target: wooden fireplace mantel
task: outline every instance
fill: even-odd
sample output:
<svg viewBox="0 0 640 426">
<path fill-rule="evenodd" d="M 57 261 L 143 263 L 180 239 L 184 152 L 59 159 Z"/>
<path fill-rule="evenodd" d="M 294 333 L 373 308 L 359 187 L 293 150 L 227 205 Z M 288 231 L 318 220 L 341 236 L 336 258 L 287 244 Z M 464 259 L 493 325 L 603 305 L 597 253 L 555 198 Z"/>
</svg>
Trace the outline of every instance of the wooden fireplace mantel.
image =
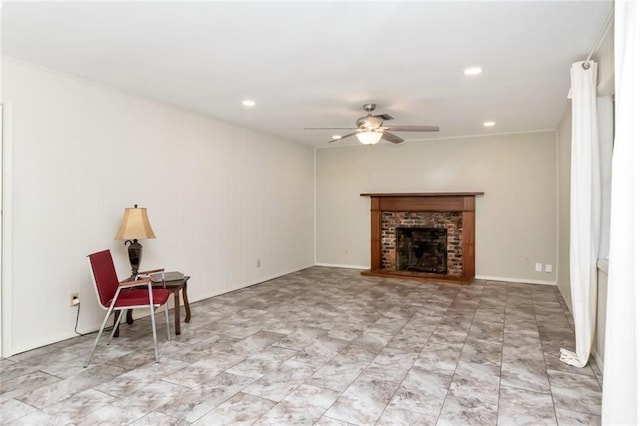
<svg viewBox="0 0 640 426">
<path fill-rule="evenodd" d="M 417 278 L 432 281 L 447 281 L 463 283 L 470 283 L 475 275 L 475 197 L 485 194 L 481 192 L 466 192 L 446 193 L 366 193 L 359 195 L 371 197 L 371 269 L 362 273 L 367 275 L 390 276 L 402 278 Z M 381 268 L 382 249 L 381 244 L 382 222 L 382 212 L 460 212 L 462 216 L 462 276 L 455 276 L 432 274 L 408 274 L 404 272 L 385 270 Z"/>
</svg>

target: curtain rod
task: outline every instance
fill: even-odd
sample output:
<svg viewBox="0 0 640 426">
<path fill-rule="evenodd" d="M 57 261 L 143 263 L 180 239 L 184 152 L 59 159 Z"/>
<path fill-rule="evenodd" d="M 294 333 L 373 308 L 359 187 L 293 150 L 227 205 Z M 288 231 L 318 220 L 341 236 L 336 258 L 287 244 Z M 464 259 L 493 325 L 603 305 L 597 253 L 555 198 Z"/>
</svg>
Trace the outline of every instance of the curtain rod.
<svg viewBox="0 0 640 426">
<path fill-rule="evenodd" d="M 613 21 L 613 8 L 609 14 L 604 24 L 599 38 L 596 43 L 593 47 L 586 60 L 582 64 L 582 69 L 588 70 L 590 67 L 589 61 L 591 60 L 593 55 L 600 47 L 606 36 Z"/>
</svg>

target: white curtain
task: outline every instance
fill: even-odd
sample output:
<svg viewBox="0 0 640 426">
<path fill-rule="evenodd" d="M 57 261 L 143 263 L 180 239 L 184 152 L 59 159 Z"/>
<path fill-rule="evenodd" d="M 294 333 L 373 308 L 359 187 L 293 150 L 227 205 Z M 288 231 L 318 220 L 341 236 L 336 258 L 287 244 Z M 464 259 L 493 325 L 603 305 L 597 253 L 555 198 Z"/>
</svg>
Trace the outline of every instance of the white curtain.
<svg viewBox="0 0 640 426">
<path fill-rule="evenodd" d="M 637 0 L 616 0 L 615 5 L 614 47 L 615 51 L 615 137 L 612 168 L 610 250 L 608 287 L 602 414 L 603 424 L 640 424 L 640 117 L 640 6 Z"/>
<path fill-rule="evenodd" d="M 573 63 L 571 70 L 572 118 L 571 169 L 570 226 L 570 278 L 573 314 L 574 318 L 576 348 L 575 352 L 562 348 L 560 357 L 565 363 L 578 367 L 584 367 L 588 362 L 595 333 L 595 327 L 597 296 L 597 262 L 599 249 L 601 190 L 596 98 L 597 80 L 597 65 L 594 61 Z"/>
</svg>

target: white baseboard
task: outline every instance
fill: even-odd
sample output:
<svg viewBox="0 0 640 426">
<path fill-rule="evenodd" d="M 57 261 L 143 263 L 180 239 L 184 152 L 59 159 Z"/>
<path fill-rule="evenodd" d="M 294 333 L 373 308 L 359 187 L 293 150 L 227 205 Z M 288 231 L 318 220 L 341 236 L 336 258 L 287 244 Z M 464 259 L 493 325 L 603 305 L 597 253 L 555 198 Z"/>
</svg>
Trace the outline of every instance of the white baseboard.
<svg viewBox="0 0 640 426">
<path fill-rule="evenodd" d="M 371 268 L 369 266 L 355 265 L 336 264 L 324 263 L 316 263 L 315 266 L 328 267 L 342 268 L 353 269 L 366 270 Z"/>
<path fill-rule="evenodd" d="M 306 266 L 298 267 L 282 272 L 262 277 L 259 277 L 255 279 L 241 284 L 237 286 L 230 287 L 222 289 L 222 291 L 215 291 L 206 293 L 194 299 L 189 296 L 190 304 L 213 297 L 217 296 L 248 287 L 264 282 L 268 281 L 293 273 L 315 266 L 311 264 Z"/>
<path fill-rule="evenodd" d="M 518 278 L 500 277 L 480 276 L 476 275 L 475 279 L 510 282 L 519 283 L 534 284 L 547 285 L 551 285 L 556 286 L 557 282 L 553 281 L 539 280 L 535 280 L 524 278 Z"/>
<path fill-rule="evenodd" d="M 238 288 L 242 288 L 250 286 L 275 279 L 280 277 L 300 271 L 314 266 L 313 264 L 309 264 L 309 265 L 298 267 L 288 270 L 267 276 L 263 277 L 259 277 L 242 285 L 242 286 Z"/>
<path fill-rule="evenodd" d="M 48 337 L 44 339 L 40 339 L 34 342 L 27 345 L 23 345 L 12 348 L 12 353 L 6 353 L 3 357 L 8 357 L 26 352 L 33 350 L 52 344 L 72 338 L 79 336 L 73 332 L 63 332 L 65 333 L 58 334 L 52 337 Z"/>
</svg>

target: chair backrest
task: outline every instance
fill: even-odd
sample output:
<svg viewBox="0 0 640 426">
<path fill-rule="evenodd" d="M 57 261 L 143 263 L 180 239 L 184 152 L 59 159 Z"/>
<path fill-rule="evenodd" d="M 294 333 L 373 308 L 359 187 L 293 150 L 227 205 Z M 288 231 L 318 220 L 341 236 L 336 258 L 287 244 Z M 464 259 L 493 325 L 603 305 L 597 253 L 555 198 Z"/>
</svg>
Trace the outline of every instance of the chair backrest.
<svg viewBox="0 0 640 426">
<path fill-rule="evenodd" d="M 108 308 L 117 290 L 119 283 L 110 250 L 105 250 L 88 255 L 88 258 L 94 282 L 98 295 L 99 300 L 103 307 Z"/>
</svg>

